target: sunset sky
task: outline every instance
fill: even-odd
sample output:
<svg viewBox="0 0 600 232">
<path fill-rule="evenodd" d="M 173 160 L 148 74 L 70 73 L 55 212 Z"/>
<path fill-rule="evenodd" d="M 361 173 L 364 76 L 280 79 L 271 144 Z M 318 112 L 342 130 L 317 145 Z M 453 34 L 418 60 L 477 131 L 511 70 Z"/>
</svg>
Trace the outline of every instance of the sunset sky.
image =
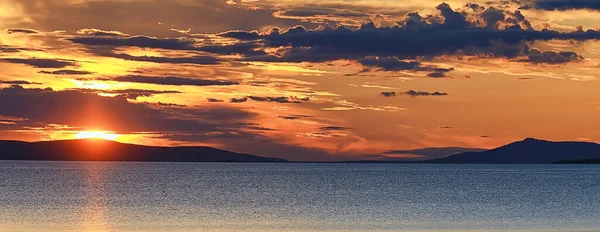
<svg viewBox="0 0 600 232">
<path fill-rule="evenodd" d="M 32 141 L 100 137 L 128 143 L 165 146 L 204 145 L 239 152 L 297 160 L 345 160 L 389 158 L 426 159 L 479 148 L 491 148 L 528 137 L 552 140 L 600 141 L 600 30 L 600 1 L 570 0 L 452 0 L 444 2 L 436 0 L 71 0 L 2 0 L 0 4 L 0 139 Z"/>
</svg>

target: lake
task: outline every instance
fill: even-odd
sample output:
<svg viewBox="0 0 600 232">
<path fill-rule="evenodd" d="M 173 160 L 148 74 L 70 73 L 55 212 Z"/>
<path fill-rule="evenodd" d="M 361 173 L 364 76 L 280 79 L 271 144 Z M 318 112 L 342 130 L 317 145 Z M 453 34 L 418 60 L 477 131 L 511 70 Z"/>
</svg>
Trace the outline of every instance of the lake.
<svg viewBox="0 0 600 232">
<path fill-rule="evenodd" d="M 279 164 L 219 163 L 131 163 L 109 162 L 36 162 L 0 161 L 0 231 L 528 231 L 600 231 L 600 165 L 467 165 L 445 164 L 307 164 L 301 163 Z"/>
</svg>

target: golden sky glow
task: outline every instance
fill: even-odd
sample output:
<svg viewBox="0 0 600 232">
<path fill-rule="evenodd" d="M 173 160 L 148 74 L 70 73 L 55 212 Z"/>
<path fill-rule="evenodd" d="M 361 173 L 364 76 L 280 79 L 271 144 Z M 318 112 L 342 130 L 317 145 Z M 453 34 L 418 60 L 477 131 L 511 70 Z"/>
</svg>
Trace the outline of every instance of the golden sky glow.
<svg viewBox="0 0 600 232">
<path fill-rule="evenodd" d="M 566 5 L 564 11 L 545 9 L 534 0 L 516 2 L 468 0 L 436 1 L 329 0 L 319 1 L 242 1 L 208 0 L 204 1 L 112 0 L 86 1 L 54 0 L 7 0 L 0 4 L 0 138 L 32 141 L 41 140 L 95 138 L 150 145 L 207 145 L 234 151 L 299 160 L 327 160 L 372 159 L 390 157 L 423 158 L 409 152 L 397 155 L 394 151 L 436 147 L 490 148 L 527 137 L 555 140 L 583 140 L 600 142 L 600 102 L 598 72 L 600 64 L 599 22 L 600 10 Z"/>
</svg>

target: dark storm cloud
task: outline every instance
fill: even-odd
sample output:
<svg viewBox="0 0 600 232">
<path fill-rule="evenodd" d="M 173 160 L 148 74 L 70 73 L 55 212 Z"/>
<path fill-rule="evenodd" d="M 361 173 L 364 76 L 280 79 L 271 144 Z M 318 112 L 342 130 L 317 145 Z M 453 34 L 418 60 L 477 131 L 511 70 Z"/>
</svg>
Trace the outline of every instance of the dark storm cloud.
<svg viewBox="0 0 600 232">
<path fill-rule="evenodd" d="M 444 96 L 448 95 L 447 93 L 437 92 L 430 92 L 420 91 L 410 90 L 403 93 L 406 95 L 408 95 L 412 97 L 423 96 Z"/>
<path fill-rule="evenodd" d="M 0 84 L 20 85 L 36 85 L 41 84 L 43 83 L 36 82 L 32 82 L 24 80 L 16 80 L 6 81 L 0 80 Z"/>
<path fill-rule="evenodd" d="M 74 61 L 66 60 L 55 59 L 33 58 L 24 59 L 22 58 L 1 58 L 0 62 L 4 62 L 20 64 L 24 64 L 37 68 L 63 68 L 71 66 L 79 66 Z"/>
<path fill-rule="evenodd" d="M 600 1 L 594 0 L 533 0 L 533 3 L 527 4 L 521 7 L 523 9 L 534 9 L 554 11 L 555 10 L 563 11 L 577 9 L 600 10 Z"/>
<path fill-rule="evenodd" d="M 241 40 L 241 42 L 224 45 L 220 44 L 205 44 L 199 40 L 187 38 L 159 38 L 144 36 L 122 37 L 105 37 L 89 36 L 69 38 L 72 42 L 82 44 L 97 50 L 99 46 L 115 48 L 129 46 L 186 51 L 204 54 L 187 57 L 163 57 L 135 56 L 103 51 L 96 54 L 129 60 L 162 63 L 191 64 L 219 64 L 221 61 L 218 55 L 240 55 L 242 58 L 221 58 L 231 60 L 273 62 L 324 62 L 343 59 L 359 61 L 365 68 L 364 72 L 372 69 L 387 71 L 427 71 L 430 77 L 445 77 L 452 69 L 424 65 L 418 61 L 439 57 L 454 56 L 459 58 L 467 56 L 504 58 L 537 64 L 546 63 L 559 64 L 578 60 L 561 53 L 555 55 L 530 48 L 531 42 L 557 39 L 582 41 L 600 38 L 600 32 L 592 30 L 585 31 L 563 32 L 548 30 L 535 30 L 520 11 L 510 12 L 491 7 L 486 8 L 476 4 L 467 5 L 466 10 L 456 11 L 446 4 L 437 5 L 438 14 L 423 16 L 417 13 L 410 13 L 401 21 L 390 27 L 377 27 L 375 22 L 366 23 L 356 30 L 340 27 L 336 28 L 326 27 L 310 30 L 300 26 L 292 27 L 284 31 L 274 28 L 266 32 L 248 31 L 229 31 L 217 35 Z M 278 51 L 266 53 L 268 47 Z"/>
<path fill-rule="evenodd" d="M 66 70 L 47 71 L 40 71 L 39 73 L 43 74 L 60 75 L 89 75 L 94 73 L 88 71 L 74 70 L 68 70 L 64 69 Z"/>
<path fill-rule="evenodd" d="M 169 90 L 160 91 L 156 90 L 133 89 L 115 90 L 106 90 L 86 89 L 73 89 L 81 92 L 90 93 L 114 94 L 120 97 L 124 97 L 128 99 L 136 100 L 139 97 L 148 97 L 159 94 L 174 94 L 183 93 L 179 91 Z"/>
<path fill-rule="evenodd" d="M 209 80 L 188 78 L 171 76 L 163 77 L 151 76 L 131 75 L 129 76 L 121 76 L 110 79 L 102 79 L 107 80 L 123 82 L 144 83 L 148 84 L 165 85 L 171 85 L 180 86 L 184 85 L 195 86 L 216 86 L 235 85 L 239 84 L 236 82 L 216 80 Z"/>
<path fill-rule="evenodd" d="M 11 29 L 6 29 L 7 33 L 10 34 L 16 33 L 29 34 L 38 34 L 39 32 L 39 31 L 31 29 L 21 28 L 9 28 Z"/>
<path fill-rule="evenodd" d="M 77 90 L 54 91 L 50 88 L 42 89 L 27 89 L 17 85 L 6 88 L 0 89 L 0 115 L 11 117 L 27 118 L 23 126 L 54 124 L 73 126 L 78 128 L 88 126 L 99 127 L 124 133 L 141 132 L 153 132 L 164 133 L 172 131 L 187 131 L 201 133 L 229 131 L 228 126 L 234 127 L 237 122 L 250 119 L 254 115 L 240 110 L 218 107 L 188 108 L 169 108 L 169 110 L 162 110 L 156 105 L 129 102 L 126 97 L 119 96 L 115 97 L 104 97 L 93 93 Z M 125 90 L 122 92 L 146 92 L 146 90 Z"/>
<path fill-rule="evenodd" d="M 417 13 L 411 13 L 394 27 L 376 27 L 374 23 L 367 23 L 357 30 L 351 30 L 343 27 L 308 30 L 301 27 L 295 27 L 283 32 L 276 30 L 269 33 L 245 32 L 238 32 L 221 35 L 225 37 L 249 40 L 256 38 L 267 46 L 277 48 L 281 47 L 288 48 L 283 55 L 273 56 L 248 57 L 245 59 L 251 60 L 301 62 L 319 62 L 340 59 L 358 60 L 367 57 L 379 57 L 379 60 L 373 59 L 364 60 L 363 63 L 384 69 L 399 70 L 418 70 L 422 68 L 420 63 L 403 60 L 425 59 L 443 56 L 461 56 L 495 57 L 513 59 L 520 57 L 526 57 L 531 54 L 535 55 L 536 50 L 530 48 L 529 44 L 535 41 L 562 40 L 575 40 L 580 41 L 600 39 L 600 32 L 592 30 L 584 31 L 562 32 L 547 30 L 534 30 L 529 22 L 519 11 L 509 12 L 493 8 L 479 9 L 475 12 L 467 11 L 454 11 L 448 4 L 441 4 L 437 7 L 439 15 L 422 16 Z M 441 76 L 442 71 L 433 70 L 435 76 Z M 467 20 L 468 16 L 475 18 Z"/>
</svg>

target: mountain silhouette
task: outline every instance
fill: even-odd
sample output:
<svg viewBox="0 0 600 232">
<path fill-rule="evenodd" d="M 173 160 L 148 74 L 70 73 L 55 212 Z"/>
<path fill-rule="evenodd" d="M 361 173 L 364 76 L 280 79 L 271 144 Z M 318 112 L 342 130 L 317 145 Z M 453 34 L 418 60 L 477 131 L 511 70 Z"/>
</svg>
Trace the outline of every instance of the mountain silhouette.
<svg viewBox="0 0 600 232">
<path fill-rule="evenodd" d="M 287 162 L 284 159 L 263 157 L 245 154 L 241 154 L 213 148 L 209 147 L 196 146 L 182 147 L 161 147 L 126 144 L 107 140 L 97 139 L 84 139 L 80 140 L 65 140 L 37 142 L 0 141 L 0 160 L 43 160 L 66 161 L 136 161 L 159 162 Z"/>
<path fill-rule="evenodd" d="M 582 160 L 563 160 L 555 162 L 553 163 L 558 164 L 600 164 L 600 159 L 584 159 Z"/>
<path fill-rule="evenodd" d="M 527 138 L 527 139 L 509 144 L 501 147 L 486 151 L 480 152 L 466 152 L 442 158 L 426 161 L 430 163 L 478 163 L 501 164 L 536 164 L 567 163 L 578 160 L 590 162 L 594 160 L 600 160 L 600 144 L 588 142 L 556 142 Z"/>
</svg>

